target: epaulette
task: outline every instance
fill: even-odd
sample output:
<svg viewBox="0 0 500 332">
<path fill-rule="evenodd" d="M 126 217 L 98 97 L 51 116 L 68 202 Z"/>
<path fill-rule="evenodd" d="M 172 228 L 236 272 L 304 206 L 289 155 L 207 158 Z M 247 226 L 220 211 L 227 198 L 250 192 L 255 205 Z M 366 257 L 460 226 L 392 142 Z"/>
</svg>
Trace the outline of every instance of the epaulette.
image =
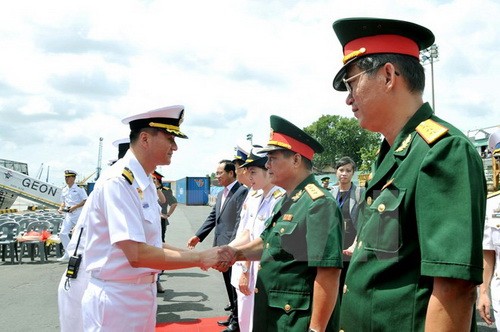
<svg viewBox="0 0 500 332">
<path fill-rule="evenodd" d="M 127 181 L 130 185 L 132 185 L 134 180 L 134 177 L 133 173 L 129 168 L 125 167 L 124 168 L 122 172 L 122 175 Z"/>
<path fill-rule="evenodd" d="M 500 194 L 500 189 L 499 191 L 493 192 L 488 193 L 487 195 L 487 199 L 494 197 Z"/>
<path fill-rule="evenodd" d="M 427 119 L 419 124 L 416 128 L 416 130 L 419 134 L 428 144 L 432 144 L 448 132 L 449 129 L 431 119 Z"/>
<path fill-rule="evenodd" d="M 312 183 L 311 183 L 305 186 L 306 193 L 307 192 L 313 201 L 321 197 L 325 196 L 325 194 L 321 191 L 319 187 Z"/>
<path fill-rule="evenodd" d="M 274 191 L 273 194 L 272 194 L 275 199 L 276 199 L 282 196 L 283 194 L 283 192 L 278 189 Z"/>
</svg>

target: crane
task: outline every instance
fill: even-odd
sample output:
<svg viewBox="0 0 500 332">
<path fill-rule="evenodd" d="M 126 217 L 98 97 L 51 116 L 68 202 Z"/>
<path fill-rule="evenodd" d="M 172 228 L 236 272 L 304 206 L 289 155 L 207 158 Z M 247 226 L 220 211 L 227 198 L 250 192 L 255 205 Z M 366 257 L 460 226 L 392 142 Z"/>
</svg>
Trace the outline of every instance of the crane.
<svg viewBox="0 0 500 332">
<path fill-rule="evenodd" d="M 97 181 L 100 175 L 101 170 L 102 156 L 103 137 L 100 137 L 99 139 L 99 143 L 98 158 L 96 172 L 96 176 L 94 180 L 95 181 Z"/>
<path fill-rule="evenodd" d="M 38 179 L 42 179 L 41 178 L 43 171 L 43 165 L 45 164 L 41 163 L 39 170 L 38 170 L 36 178 Z"/>
</svg>

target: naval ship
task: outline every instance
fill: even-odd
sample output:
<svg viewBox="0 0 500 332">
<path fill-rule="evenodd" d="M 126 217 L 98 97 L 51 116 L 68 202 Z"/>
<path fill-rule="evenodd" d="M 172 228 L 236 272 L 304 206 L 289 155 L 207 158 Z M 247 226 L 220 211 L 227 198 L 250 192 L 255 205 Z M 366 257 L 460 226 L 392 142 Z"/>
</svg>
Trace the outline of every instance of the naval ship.
<svg viewBox="0 0 500 332">
<path fill-rule="evenodd" d="M 47 208 L 58 208 L 60 204 L 60 200 L 62 188 L 50 184 L 29 176 L 28 171 L 28 165 L 25 163 L 3 159 L 0 159 L 0 210 L 10 209 L 19 196 L 25 198 Z"/>
</svg>

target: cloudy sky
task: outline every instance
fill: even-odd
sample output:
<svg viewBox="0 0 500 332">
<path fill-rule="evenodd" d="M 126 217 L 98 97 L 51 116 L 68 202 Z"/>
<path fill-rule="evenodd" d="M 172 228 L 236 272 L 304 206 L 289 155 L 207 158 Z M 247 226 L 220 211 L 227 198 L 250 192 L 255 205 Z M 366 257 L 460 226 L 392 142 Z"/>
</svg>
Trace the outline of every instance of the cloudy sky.
<svg viewBox="0 0 500 332">
<path fill-rule="evenodd" d="M 128 129 L 120 120 L 130 115 L 169 105 L 183 104 L 186 112 L 182 129 L 191 139 L 178 141 L 179 148 L 170 166 L 160 168 L 168 180 L 175 180 L 188 176 L 203 176 L 214 171 L 219 159 L 233 157 L 235 145 L 249 145 L 245 135 L 252 133 L 254 144 L 265 144 L 269 135 L 269 115 L 275 114 L 285 117 L 300 127 L 308 126 L 323 114 L 352 115 L 345 103 L 345 93 L 335 92 L 331 86 L 332 78 L 341 65 L 341 48 L 331 27 L 333 21 L 344 17 L 365 16 L 403 19 L 424 25 L 434 32 L 439 49 L 439 60 L 434 63 L 436 113 L 464 131 L 500 125 L 500 104 L 498 84 L 500 49 L 500 3 L 496 0 L 422 0 L 399 4 L 392 0 L 366 1 L 322 0 L 228 0 L 139 1 L 135 0 L 103 1 L 19 1 L 4 2 L 0 14 L 0 158 L 28 162 L 31 175 L 37 175 L 43 165 L 43 180 L 50 168 L 49 182 L 62 186 L 64 169 L 71 168 L 80 173 L 79 179 L 93 174 L 98 164 L 99 138 L 102 137 L 102 168 L 118 154 L 112 142 L 128 135 Z M 425 100 L 431 101 L 430 65 L 426 65 L 428 79 Z"/>
</svg>

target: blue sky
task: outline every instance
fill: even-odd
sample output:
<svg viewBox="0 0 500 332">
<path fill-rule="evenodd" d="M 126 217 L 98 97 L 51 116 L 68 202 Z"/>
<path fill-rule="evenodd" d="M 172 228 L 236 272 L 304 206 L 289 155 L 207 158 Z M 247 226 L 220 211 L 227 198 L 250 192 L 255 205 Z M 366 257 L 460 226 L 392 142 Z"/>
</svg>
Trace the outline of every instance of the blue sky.
<svg viewBox="0 0 500 332">
<path fill-rule="evenodd" d="M 0 14 L 0 43 L 3 47 L 0 65 L 0 158 L 27 162 L 32 176 L 42 167 L 50 167 L 50 182 L 61 186 L 64 182 L 63 169 L 73 168 L 83 177 L 90 176 L 97 166 L 99 137 L 103 137 L 102 168 L 118 154 L 112 142 L 128 135 L 128 129 L 120 120 L 130 115 L 168 105 L 183 104 L 187 110 L 182 128 L 191 139 L 178 141 L 179 145 L 171 166 L 159 168 L 170 181 L 187 176 L 203 176 L 214 171 L 218 160 L 234 156 L 234 146 L 247 144 L 246 134 L 253 133 L 254 143 L 265 145 L 269 135 L 269 116 L 277 113 L 301 127 L 309 125 L 325 113 L 351 117 L 350 109 L 345 104 L 345 94 L 333 90 L 330 83 L 341 64 L 341 48 L 331 27 L 336 19 L 354 16 L 382 17 L 407 20 L 426 26 L 434 32 L 439 49 L 439 60 L 434 63 L 436 113 L 464 131 L 500 125 L 500 105 L 497 81 L 500 53 L 500 2 L 493 0 L 421 1 L 398 5 L 393 1 L 284 0 L 170 1 L 12 1 L 3 5 Z M 431 102 L 430 66 L 426 65 L 428 79 L 424 100 Z"/>
</svg>

